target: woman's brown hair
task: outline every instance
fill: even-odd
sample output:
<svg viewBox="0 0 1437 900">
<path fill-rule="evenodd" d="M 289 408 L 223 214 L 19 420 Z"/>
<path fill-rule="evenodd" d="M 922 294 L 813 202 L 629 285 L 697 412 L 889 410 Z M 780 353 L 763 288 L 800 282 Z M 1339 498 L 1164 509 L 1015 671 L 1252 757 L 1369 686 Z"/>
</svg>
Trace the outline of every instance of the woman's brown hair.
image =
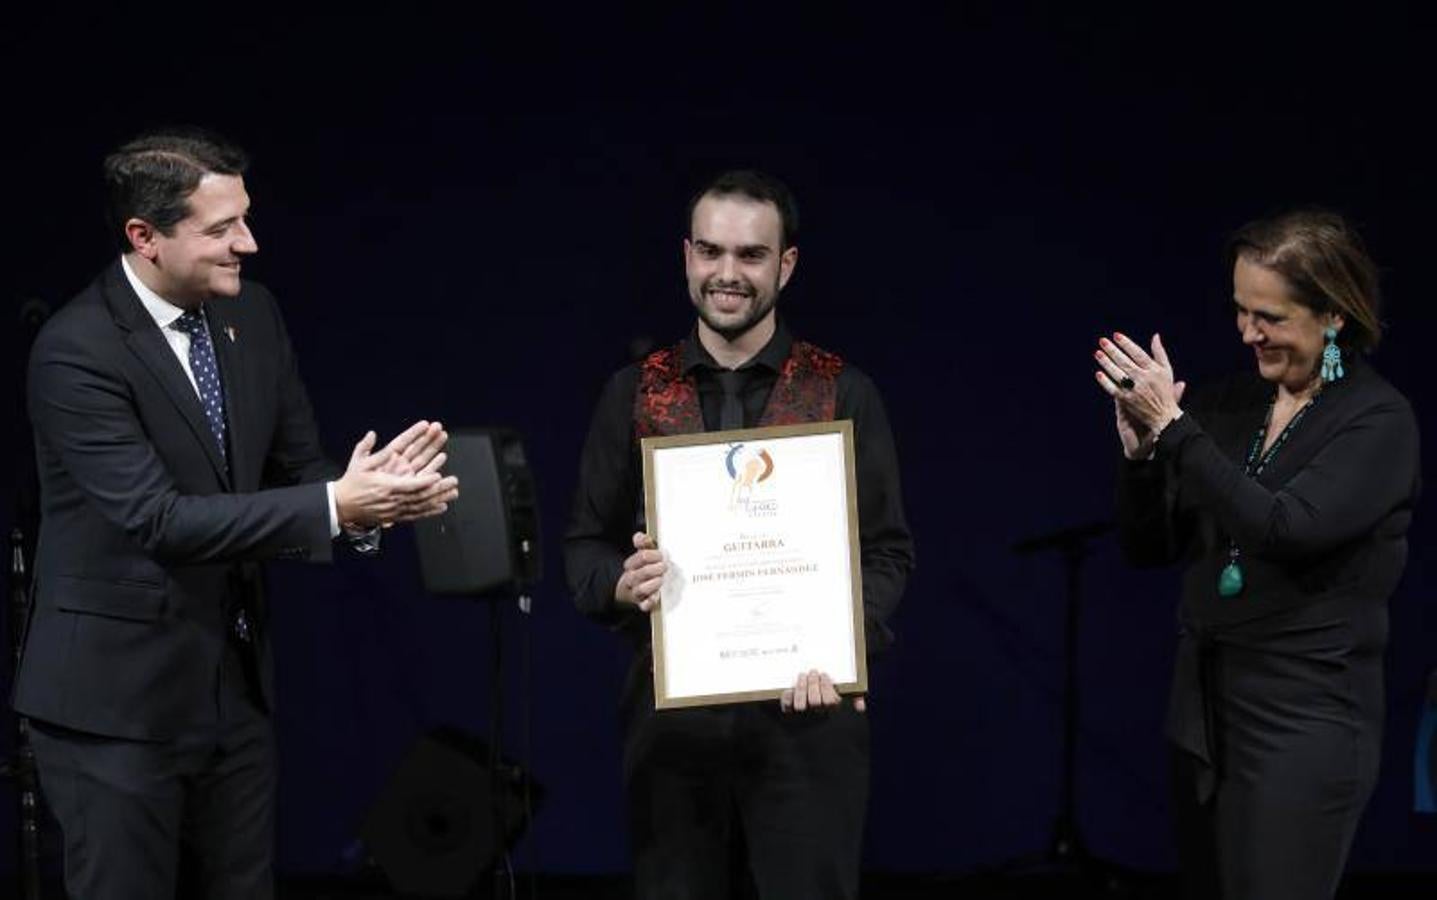
<svg viewBox="0 0 1437 900">
<path fill-rule="evenodd" d="M 1359 234 L 1340 214 L 1320 209 L 1299 209 L 1260 219 L 1241 227 L 1228 243 L 1230 265 L 1241 258 L 1282 275 L 1297 301 L 1318 313 L 1338 313 L 1345 318 L 1337 340 L 1341 346 L 1362 352 L 1371 351 L 1381 339 L 1382 327 L 1379 315 L 1380 298 L 1378 273 Z"/>
</svg>

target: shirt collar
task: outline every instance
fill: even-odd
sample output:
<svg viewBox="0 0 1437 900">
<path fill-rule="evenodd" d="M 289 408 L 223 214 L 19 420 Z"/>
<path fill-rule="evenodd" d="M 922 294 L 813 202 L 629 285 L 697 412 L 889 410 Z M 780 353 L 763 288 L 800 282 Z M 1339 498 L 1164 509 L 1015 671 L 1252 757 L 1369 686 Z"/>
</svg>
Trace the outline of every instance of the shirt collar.
<svg viewBox="0 0 1437 900">
<path fill-rule="evenodd" d="M 793 341 L 782 320 L 778 320 L 772 337 L 754 356 L 740 366 L 740 370 L 760 366 L 779 372 L 790 354 Z M 696 326 L 683 343 L 681 351 L 682 370 L 686 375 L 699 366 L 721 371 L 724 367 L 716 361 L 699 340 Z"/>
<path fill-rule="evenodd" d="M 143 283 L 133 270 L 126 255 L 121 255 L 121 262 L 124 275 L 146 310 L 159 328 L 166 329 L 184 314 L 186 310 L 164 299 Z"/>
</svg>

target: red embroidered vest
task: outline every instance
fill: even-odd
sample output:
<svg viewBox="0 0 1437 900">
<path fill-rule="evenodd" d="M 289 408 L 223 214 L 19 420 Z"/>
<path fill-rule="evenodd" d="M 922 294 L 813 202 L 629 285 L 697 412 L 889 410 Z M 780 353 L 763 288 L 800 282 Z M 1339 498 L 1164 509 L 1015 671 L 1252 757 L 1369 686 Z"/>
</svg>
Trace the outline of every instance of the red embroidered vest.
<svg viewBox="0 0 1437 900">
<path fill-rule="evenodd" d="M 683 374 L 681 344 L 649 354 L 640 365 L 640 377 L 635 399 L 634 416 L 636 434 L 639 438 L 702 432 L 705 428 L 700 401 L 694 378 Z M 844 364 L 840 357 L 806 342 L 794 341 L 788 358 L 783 364 L 759 422 L 760 426 L 791 425 L 833 420 L 836 412 L 836 382 Z"/>
</svg>

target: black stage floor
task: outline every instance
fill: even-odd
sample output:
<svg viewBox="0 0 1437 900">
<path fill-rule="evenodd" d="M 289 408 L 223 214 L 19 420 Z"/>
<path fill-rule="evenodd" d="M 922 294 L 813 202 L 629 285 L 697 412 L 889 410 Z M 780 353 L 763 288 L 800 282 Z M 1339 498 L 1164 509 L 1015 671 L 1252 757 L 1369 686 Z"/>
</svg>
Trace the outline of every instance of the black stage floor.
<svg viewBox="0 0 1437 900">
<path fill-rule="evenodd" d="M 1128 873 L 1117 883 L 1099 884 L 1075 877 L 1047 875 L 888 875 L 873 873 L 864 876 L 863 896 L 867 900 L 1035 900 L 1181 900 L 1175 879 L 1171 875 Z M 589 876 L 519 875 L 516 880 L 516 900 L 628 900 L 629 881 L 621 876 Z M 327 878 L 290 878 L 280 881 L 278 900 L 401 900 L 410 896 L 393 892 L 380 879 Z M 1398 875 L 1386 874 L 1351 874 L 1337 897 L 1341 900 L 1432 900 L 1437 897 L 1437 872 Z M 20 897 L 13 876 L 0 878 L 0 897 Z M 64 895 L 57 884 L 45 884 L 41 900 L 60 900 Z M 487 884 L 469 900 L 487 900 L 495 896 Z"/>
<path fill-rule="evenodd" d="M 1017 876 L 1007 875 L 886 875 L 866 874 L 862 897 L 874 900 L 1054 900 L 1181 900 L 1176 881 L 1171 875 L 1129 873 L 1116 883 L 1103 884 L 1068 876 L 1038 875 Z M 520 876 L 516 880 L 517 900 L 626 900 L 630 895 L 628 880 L 622 877 Z M 1338 896 L 1342 900 L 1433 900 L 1437 897 L 1437 872 L 1412 875 L 1360 874 L 1350 876 Z M 388 900 L 402 896 L 377 885 L 293 879 L 281 885 L 280 900 Z M 489 898 L 495 895 L 488 890 L 475 893 L 474 898 Z"/>
</svg>

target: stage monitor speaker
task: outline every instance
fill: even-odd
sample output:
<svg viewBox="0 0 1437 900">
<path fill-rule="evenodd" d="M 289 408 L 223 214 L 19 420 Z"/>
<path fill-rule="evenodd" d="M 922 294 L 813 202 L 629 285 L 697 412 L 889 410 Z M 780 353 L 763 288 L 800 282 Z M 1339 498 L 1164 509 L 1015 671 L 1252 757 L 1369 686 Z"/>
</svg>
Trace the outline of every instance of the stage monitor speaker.
<svg viewBox="0 0 1437 900">
<path fill-rule="evenodd" d="M 500 763 L 497 774 L 489 767 L 489 747 L 478 738 L 456 729 L 439 729 L 418 739 L 366 816 L 361 833 L 370 856 L 398 893 L 408 896 L 452 898 L 469 897 L 484 874 L 495 866 L 501 854 L 519 838 L 541 791 L 521 768 L 506 761 Z"/>
<path fill-rule="evenodd" d="M 537 498 L 533 480 L 518 433 L 505 429 L 460 429 L 450 433 L 445 471 L 458 477 L 460 495 L 442 515 L 418 521 L 415 530 L 424 586 L 428 591 L 440 594 L 480 596 L 513 595 L 535 584 L 541 571 Z"/>
</svg>

